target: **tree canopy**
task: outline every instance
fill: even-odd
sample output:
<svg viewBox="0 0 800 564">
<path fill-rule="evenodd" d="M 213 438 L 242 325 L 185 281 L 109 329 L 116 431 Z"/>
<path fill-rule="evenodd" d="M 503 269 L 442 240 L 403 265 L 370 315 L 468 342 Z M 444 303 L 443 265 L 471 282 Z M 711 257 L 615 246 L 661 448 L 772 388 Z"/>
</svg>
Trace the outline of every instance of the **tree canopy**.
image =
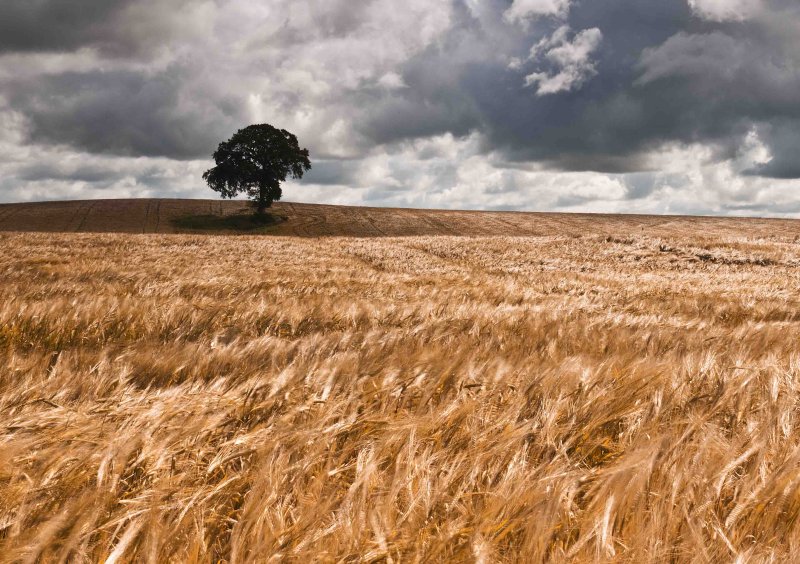
<svg viewBox="0 0 800 564">
<path fill-rule="evenodd" d="M 288 176 L 299 180 L 311 167 L 308 149 L 300 148 L 296 136 L 285 130 L 276 128 L 268 124 L 255 124 L 239 130 L 227 141 L 221 143 L 213 155 L 216 166 L 203 173 L 203 178 L 212 190 L 220 193 L 223 198 L 233 198 L 240 194 L 246 194 L 253 202 L 258 212 L 262 213 L 283 195 L 280 185 Z"/>
</svg>

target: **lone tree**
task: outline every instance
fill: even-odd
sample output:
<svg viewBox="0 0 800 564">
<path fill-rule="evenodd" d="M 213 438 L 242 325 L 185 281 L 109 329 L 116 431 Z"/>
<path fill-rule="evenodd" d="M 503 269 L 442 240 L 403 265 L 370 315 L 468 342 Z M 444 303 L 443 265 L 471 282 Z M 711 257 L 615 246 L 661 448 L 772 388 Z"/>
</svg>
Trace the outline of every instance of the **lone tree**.
<svg viewBox="0 0 800 564">
<path fill-rule="evenodd" d="M 212 190 L 219 192 L 223 198 L 232 198 L 241 193 L 247 194 L 252 201 L 259 215 L 263 215 L 272 202 L 281 198 L 282 192 L 280 185 L 289 176 L 299 180 L 311 167 L 308 149 L 300 148 L 296 136 L 285 130 L 279 129 L 267 124 L 256 124 L 239 130 L 227 141 L 221 143 L 213 156 L 216 166 L 203 173 L 203 178 Z"/>
</svg>

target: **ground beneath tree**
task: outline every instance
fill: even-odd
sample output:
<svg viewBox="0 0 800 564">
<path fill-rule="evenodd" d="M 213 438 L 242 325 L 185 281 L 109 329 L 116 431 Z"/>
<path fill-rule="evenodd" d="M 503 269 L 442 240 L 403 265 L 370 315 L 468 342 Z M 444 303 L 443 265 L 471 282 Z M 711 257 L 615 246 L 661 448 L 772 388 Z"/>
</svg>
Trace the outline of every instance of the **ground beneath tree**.
<svg viewBox="0 0 800 564">
<path fill-rule="evenodd" d="M 167 233 L 259 233 L 305 237 L 336 236 L 372 237 L 430 235 L 486 236 L 531 236 L 603 234 L 616 237 L 642 234 L 665 237 L 691 232 L 717 236 L 781 237 L 800 235 L 800 222 L 792 220 L 630 215 L 458 211 L 357 207 L 278 202 L 270 210 L 271 220 L 265 225 L 254 225 L 247 216 L 251 209 L 244 201 L 167 199 L 128 199 L 7 204 L 0 204 L 0 231 Z"/>
</svg>

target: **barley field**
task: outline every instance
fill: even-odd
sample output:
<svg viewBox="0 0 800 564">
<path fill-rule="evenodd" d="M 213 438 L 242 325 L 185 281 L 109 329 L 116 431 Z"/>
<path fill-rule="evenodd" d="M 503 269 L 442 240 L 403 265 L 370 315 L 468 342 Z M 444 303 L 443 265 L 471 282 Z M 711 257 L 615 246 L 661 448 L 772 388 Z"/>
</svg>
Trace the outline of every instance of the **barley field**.
<svg viewBox="0 0 800 564">
<path fill-rule="evenodd" d="M 2 233 L 0 246 L 0 561 L 5 562 L 722 562 L 796 561 L 800 556 L 800 225 L 790 221 L 551 216 L 530 218 L 526 236 L 297 237 L 56 233 Z"/>
</svg>

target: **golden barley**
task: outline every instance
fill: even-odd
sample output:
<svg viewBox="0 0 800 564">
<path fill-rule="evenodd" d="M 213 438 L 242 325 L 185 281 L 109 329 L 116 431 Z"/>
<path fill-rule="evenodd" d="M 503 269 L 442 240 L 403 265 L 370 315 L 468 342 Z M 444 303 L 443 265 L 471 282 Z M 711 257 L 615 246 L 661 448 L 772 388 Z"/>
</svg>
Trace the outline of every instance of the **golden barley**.
<svg viewBox="0 0 800 564">
<path fill-rule="evenodd" d="M 727 224 L 708 219 L 705 230 L 650 233 L 635 229 L 521 237 L 283 238 L 89 234 L 0 234 L 0 356 L 0 561 L 201 561 L 618 561 L 623 562 L 796 560 L 800 554 L 800 248 L 792 234 L 737 236 Z"/>
</svg>

